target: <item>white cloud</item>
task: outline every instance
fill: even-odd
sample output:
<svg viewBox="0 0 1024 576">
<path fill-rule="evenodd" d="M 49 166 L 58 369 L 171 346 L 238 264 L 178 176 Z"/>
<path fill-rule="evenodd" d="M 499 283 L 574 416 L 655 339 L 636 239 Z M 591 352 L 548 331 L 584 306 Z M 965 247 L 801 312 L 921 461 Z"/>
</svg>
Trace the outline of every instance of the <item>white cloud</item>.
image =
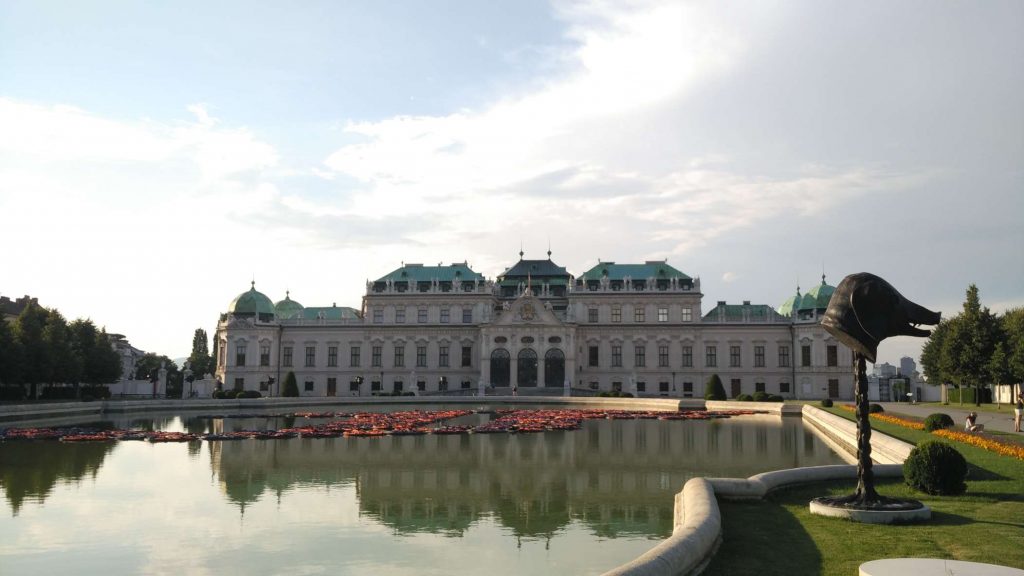
<svg viewBox="0 0 1024 576">
<path fill-rule="evenodd" d="M 722 281 L 725 283 L 731 283 L 740 277 L 736 272 L 728 271 L 722 274 Z"/>
</svg>

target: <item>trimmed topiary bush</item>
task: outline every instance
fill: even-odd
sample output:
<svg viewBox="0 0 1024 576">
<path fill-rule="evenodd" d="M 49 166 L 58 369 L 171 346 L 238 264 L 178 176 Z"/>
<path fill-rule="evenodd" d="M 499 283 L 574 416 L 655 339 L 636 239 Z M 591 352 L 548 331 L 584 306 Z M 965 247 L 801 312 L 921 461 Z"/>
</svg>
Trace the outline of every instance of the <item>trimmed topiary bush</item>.
<svg viewBox="0 0 1024 576">
<path fill-rule="evenodd" d="M 753 395 L 752 400 L 758 402 L 763 402 L 768 401 L 769 396 L 766 392 L 762 391 L 756 391 Z"/>
<path fill-rule="evenodd" d="M 741 394 L 734 398 L 738 401 L 753 401 L 754 399 L 755 398 L 748 394 Z"/>
<path fill-rule="evenodd" d="M 784 402 L 784 398 L 780 395 L 769 395 L 769 396 L 766 401 L 771 402 L 777 402 L 779 403 Z"/>
<path fill-rule="evenodd" d="M 953 419 L 948 415 L 944 413 L 935 413 L 928 416 L 924 421 L 924 429 L 929 432 L 942 429 L 950 428 L 955 424 Z"/>
<path fill-rule="evenodd" d="M 236 398 L 246 399 L 250 399 L 261 398 L 262 394 L 256 390 L 247 390 L 238 393 Z"/>
<path fill-rule="evenodd" d="M 967 463 L 963 456 L 949 444 L 937 441 L 925 441 L 913 450 L 903 465 L 903 470 L 906 483 L 913 488 L 922 492 L 933 495 L 962 495 L 966 490 Z"/>
<path fill-rule="evenodd" d="M 833 405 L 833 401 L 828 398 L 824 398 L 826 399 L 822 399 L 820 403 L 822 407 L 826 407 L 826 408 L 834 406 Z"/>
<path fill-rule="evenodd" d="M 285 378 L 282 394 L 281 395 L 285 397 L 299 397 L 299 390 L 297 384 L 296 378 L 293 372 L 289 371 Z"/>
<path fill-rule="evenodd" d="M 875 403 L 869 405 L 869 413 L 880 413 L 884 412 L 884 408 L 879 404 Z"/>
<path fill-rule="evenodd" d="M 716 374 L 712 374 L 707 381 L 705 391 L 705 400 L 726 400 L 727 396 L 721 378 Z"/>
</svg>

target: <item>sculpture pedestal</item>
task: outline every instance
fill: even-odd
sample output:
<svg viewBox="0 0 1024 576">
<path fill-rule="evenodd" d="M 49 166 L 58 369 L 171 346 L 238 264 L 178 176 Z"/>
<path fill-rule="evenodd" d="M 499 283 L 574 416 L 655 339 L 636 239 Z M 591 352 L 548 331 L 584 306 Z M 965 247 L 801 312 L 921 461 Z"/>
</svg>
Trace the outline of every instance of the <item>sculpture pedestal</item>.
<svg viewBox="0 0 1024 576">
<path fill-rule="evenodd" d="M 859 576 L 902 576 L 910 574 L 917 576 L 947 576 L 951 574 L 960 574 L 976 576 L 1024 576 L 1024 570 L 997 565 L 963 561 L 925 558 L 896 558 L 870 561 L 860 565 L 859 570 Z"/>
<path fill-rule="evenodd" d="M 876 524 L 896 524 L 920 522 L 930 519 L 931 515 L 930 508 L 915 500 L 899 500 L 887 499 L 887 502 L 876 506 L 860 508 L 836 503 L 837 497 L 820 497 L 812 500 L 809 505 L 810 513 L 818 515 L 848 519 L 856 522 Z"/>
</svg>

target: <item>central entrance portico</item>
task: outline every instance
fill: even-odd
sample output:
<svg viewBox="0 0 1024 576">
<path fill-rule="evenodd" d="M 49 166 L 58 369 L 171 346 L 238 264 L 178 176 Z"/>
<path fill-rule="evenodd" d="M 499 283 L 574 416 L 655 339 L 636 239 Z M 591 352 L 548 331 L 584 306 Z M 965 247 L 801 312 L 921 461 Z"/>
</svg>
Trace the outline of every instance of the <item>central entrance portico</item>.
<svg viewBox="0 0 1024 576">
<path fill-rule="evenodd" d="M 515 385 L 521 388 L 563 388 L 575 370 L 575 356 L 574 327 L 560 319 L 548 304 L 536 298 L 528 288 L 518 298 L 502 305 L 501 310 L 496 310 L 491 322 L 481 327 L 481 380 L 495 387 L 505 387 Z"/>
</svg>

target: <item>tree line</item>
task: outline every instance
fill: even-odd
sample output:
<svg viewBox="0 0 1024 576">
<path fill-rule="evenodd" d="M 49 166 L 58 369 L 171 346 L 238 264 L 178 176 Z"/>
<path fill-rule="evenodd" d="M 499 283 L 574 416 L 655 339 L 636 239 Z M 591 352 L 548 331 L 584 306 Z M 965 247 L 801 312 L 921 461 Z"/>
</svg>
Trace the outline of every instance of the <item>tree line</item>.
<svg viewBox="0 0 1024 576">
<path fill-rule="evenodd" d="M 922 350 L 921 361 L 923 372 L 930 383 L 951 383 L 962 389 L 974 389 L 974 403 L 981 404 L 982 392 L 988 384 L 1011 384 L 1011 397 L 1015 397 L 1014 385 L 1024 381 L 1024 308 L 1012 309 L 1001 315 L 992 313 L 988 307 L 982 307 L 977 286 L 972 283 L 967 289 L 962 311 L 953 318 L 941 321 L 932 331 Z"/>
<path fill-rule="evenodd" d="M 49 384 L 72 385 L 77 389 L 80 385 L 101 385 L 113 382 L 121 376 L 122 366 L 120 356 L 113 347 L 111 338 L 103 328 L 99 328 L 89 319 L 78 319 L 69 323 L 57 309 L 49 309 L 29 303 L 13 323 L 0 319 L 0 383 L 4 388 L 4 397 L 13 399 L 22 395 L 25 385 L 29 387 L 29 398 L 36 398 L 38 386 Z"/>
</svg>

